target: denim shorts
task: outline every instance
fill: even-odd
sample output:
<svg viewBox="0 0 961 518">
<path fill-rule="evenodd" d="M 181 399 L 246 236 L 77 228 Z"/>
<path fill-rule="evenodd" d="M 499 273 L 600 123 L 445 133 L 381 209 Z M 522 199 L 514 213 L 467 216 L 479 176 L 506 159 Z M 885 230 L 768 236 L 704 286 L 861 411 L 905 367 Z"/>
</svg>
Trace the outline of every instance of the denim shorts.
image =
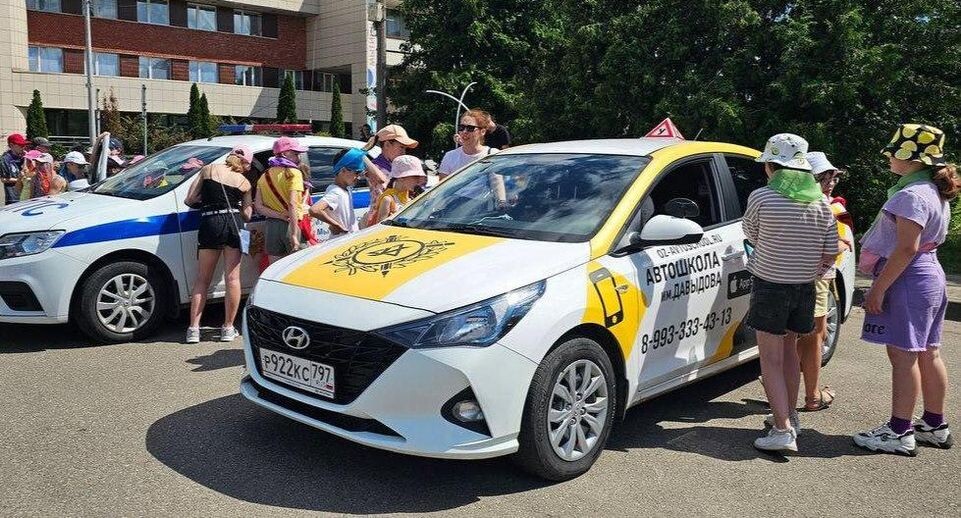
<svg viewBox="0 0 961 518">
<path fill-rule="evenodd" d="M 807 334 L 813 331 L 816 294 L 814 281 L 801 284 L 787 284 L 773 283 L 754 276 L 750 304 L 746 324 L 754 329 L 776 335 L 785 335 L 788 331 L 800 334 Z"/>
</svg>

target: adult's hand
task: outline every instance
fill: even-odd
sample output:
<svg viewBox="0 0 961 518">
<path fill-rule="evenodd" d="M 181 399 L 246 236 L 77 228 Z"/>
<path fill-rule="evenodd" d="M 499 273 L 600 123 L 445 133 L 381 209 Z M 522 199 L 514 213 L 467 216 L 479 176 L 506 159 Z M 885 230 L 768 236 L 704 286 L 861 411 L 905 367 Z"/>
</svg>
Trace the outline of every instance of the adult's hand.
<svg viewBox="0 0 961 518">
<path fill-rule="evenodd" d="M 867 313 L 872 314 L 880 314 L 883 310 L 883 301 L 887 291 L 872 287 L 865 296 L 865 299 L 862 306 Z"/>
</svg>

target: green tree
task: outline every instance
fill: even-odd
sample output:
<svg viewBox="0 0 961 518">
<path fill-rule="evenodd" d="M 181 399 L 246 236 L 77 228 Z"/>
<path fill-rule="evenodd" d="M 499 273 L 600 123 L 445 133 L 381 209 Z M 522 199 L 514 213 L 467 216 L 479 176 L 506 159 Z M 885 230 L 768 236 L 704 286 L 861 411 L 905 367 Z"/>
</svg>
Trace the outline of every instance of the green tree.
<svg viewBox="0 0 961 518">
<path fill-rule="evenodd" d="M 187 114 L 189 132 L 193 138 L 201 138 L 200 135 L 203 129 L 201 126 L 200 101 L 200 92 L 196 83 L 191 85 L 189 100 L 189 108 Z"/>
<path fill-rule="evenodd" d="M 205 93 L 202 93 L 198 105 L 198 124 L 194 132 L 194 138 L 207 138 L 213 136 L 214 130 L 211 114 L 210 114 L 208 101 Z"/>
<path fill-rule="evenodd" d="M 296 93 L 292 75 L 286 74 L 279 94 L 277 110 L 277 123 L 292 123 L 297 122 L 296 103 Z"/>
<path fill-rule="evenodd" d="M 48 137 L 49 134 L 46 122 L 44 110 L 39 90 L 34 90 L 31 103 L 28 107 L 26 117 L 27 121 L 26 138 L 31 139 L 38 137 Z"/>
<path fill-rule="evenodd" d="M 100 111 L 100 123 L 101 131 L 111 133 L 111 135 L 121 135 L 124 131 L 124 123 L 121 119 L 121 115 L 119 111 L 119 102 L 116 97 L 112 87 L 107 95 L 105 94 L 102 100 L 102 105 Z M 125 149 L 133 149 L 127 147 L 125 142 Z"/>
<path fill-rule="evenodd" d="M 344 138 L 346 133 L 343 118 L 342 105 L 339 86 L 336 80 L 333 85 L 332 93 L 330 127 L 329 131 L 330 135 L 334 137 Z"/>
</svg>

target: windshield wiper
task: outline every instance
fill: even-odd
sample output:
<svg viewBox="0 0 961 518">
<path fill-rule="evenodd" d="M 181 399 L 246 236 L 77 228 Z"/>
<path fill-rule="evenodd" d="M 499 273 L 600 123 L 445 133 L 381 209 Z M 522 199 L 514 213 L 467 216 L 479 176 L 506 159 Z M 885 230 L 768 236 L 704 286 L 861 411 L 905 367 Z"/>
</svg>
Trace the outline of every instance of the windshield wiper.
<svg viewBox="0 0 961 518">
<path fill-rule="evenodd" d="M 388 219 L 381 222 L 382 224 L 390 226 L 395 226 L 405 228 L 411 228 L 411 225 L 405 220 Z"/>
<path fill-rule="evenodd" d="M 433 230 L 461 232 L 472 234 L 502 237 L 516 237 L 516 233 L 504 229 L 500 229 L 481 225 L 457 223 L 451 223 L 431 228 Z"/>
</svg>

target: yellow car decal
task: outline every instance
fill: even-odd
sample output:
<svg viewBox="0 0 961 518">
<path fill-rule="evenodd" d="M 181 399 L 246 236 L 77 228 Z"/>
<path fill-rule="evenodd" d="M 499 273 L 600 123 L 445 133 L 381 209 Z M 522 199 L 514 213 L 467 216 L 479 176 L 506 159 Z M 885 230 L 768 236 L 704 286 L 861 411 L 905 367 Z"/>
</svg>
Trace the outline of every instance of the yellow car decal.
<svg viewBox="0 0 961 518">
<path fill-rule="evenodd" d="M 587 301 L 583 322 L 601 325 L 610 330 L 616 339 L 625 359 L 629 357 L 637 336 L 638 329 L 648 305 L 645 295 L 624 276 L 616 272 L 612 272 L 598 262 L 594 261 L 588 264 Z"/>
<path fill-rule="evenodd" d="M 343 244 L 306 262 L 283 278 L 282 282 L 298 286 L 375 300 L 381 300 L 399 287 L 426 272 L 452 260 L 503 241 L 501 238 L 413 229 L 408 229 L 385 226 L 382 230 L 361 236 L 344 239 Z"/>
<path fill-rule="evenodd" d="M 723 337 L 719 343 L 717 349 L 708 362 L 710 364 L 725 359 L 730 356 L 734 345 L 734 336 L 740 324 L 740 321 L 735 321 L 726 331 Z"/>
</svg>

